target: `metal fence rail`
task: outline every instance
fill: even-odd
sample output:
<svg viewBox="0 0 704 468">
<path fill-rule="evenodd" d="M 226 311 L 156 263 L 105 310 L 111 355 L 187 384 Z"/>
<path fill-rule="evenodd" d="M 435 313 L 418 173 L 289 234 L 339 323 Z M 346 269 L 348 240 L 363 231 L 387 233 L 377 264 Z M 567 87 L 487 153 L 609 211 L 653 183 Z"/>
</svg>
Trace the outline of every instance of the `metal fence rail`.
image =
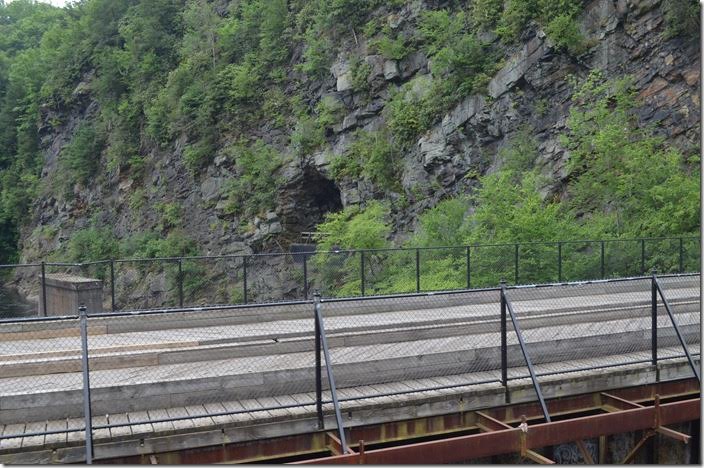
<svg viewBox="0 0 704 468">
<path fill-rule="evenodd" d="M 513 387 L 519 379 L 530 378 L 540 399 L 540 380 L 546 376 L 647 363 L 658 369 L 662 363 L 689 356 L 693 365 L 700 354 L 699 274 L 671 274 L 576 282 L 501 287 L 356 298 L 319 298 L 283 303 L 190 307 L 56 317 L 11 318 L 0 321 L 0 394 L 9 409 L 0 410 L 1 441 L 24 440 L 28 437 L 43 437 L 47 440 L 82 440 L 81 431 L 97 439 L 129 435 L 134 427 L 146 431 L 177 431 L 228 423 L 263 413 L 282 420 L 306 414 L 318 418 L 321 428 L 324 415 L 334 416 L 342 445 L 346 445 L 342 412 L 354 402 L 384 398 L 403 400 L 428 392 L 451 394 L 484 385 Z"/>
<path fill-rule="evenodd" d="M 399 248 L 235 255 L 122 259 L 108 259 L 85 263 L 43 262 L 20 265 L 0 265 L 0 317 L 41 315 L 46 308 L 43 298 L 47 274 L 64 273 L 98 279 L 103 282 L 103 311 L 111 311 L 221 304 L 244 304 L 311 299 L 311 292 L 318 289 L 324 297 L 352 297 L 434 291 L 458 290 L 496 286 L 502 278 L 512 285 L 604 279 L 628 276 L 641 276 L 656 268 L 660 273 L 680 273 L 698 271 L 700 260 L 699 237 L 674 237 L 670 238 L 650 238 L 490 244 L 444 247 Z M 20 291 L 30 301 L 23 301 L 12 291 Z"/>
</svg>

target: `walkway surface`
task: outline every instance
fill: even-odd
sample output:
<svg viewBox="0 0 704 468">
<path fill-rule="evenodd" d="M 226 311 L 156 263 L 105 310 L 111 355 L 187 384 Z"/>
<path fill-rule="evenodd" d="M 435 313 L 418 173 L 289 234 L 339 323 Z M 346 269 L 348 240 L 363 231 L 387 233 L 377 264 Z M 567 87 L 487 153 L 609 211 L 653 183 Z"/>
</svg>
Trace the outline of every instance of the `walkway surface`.
<svg viewBox="0 0 704 468">
<path fill-rule="evenodd" d="M 248 424 L 280 418 L 313 418 L 315 364 L 313 319 L 301 317 L 300 310 L 287 319 L 285 308 L 181 313 L 175 321 L 166 314 L 91 318 L 89 322 L 92 401 L 95 425 L 127 423 L 131 425 L 96 430 L 96 441 L 143 434 L 166 434 L 226 424 Z M 500 376 L 500 311 L 498 291 L 364 301 L 324 302 L 321 307 L 343 410 L 384 402 L 401 403 L 463 392 L 481 385 L 496 386 Z M 543 375 L 567 375 L 580 370 L 647 362 L 650 358 L 651 323 L 650 280 L 640 282 L 507 290 L 537 372 Z M 77 320 L 50 324 L 0 324 L 0 435 L 5 436 L 82 427 L 82 380 Z M 699 276 L 661 280 L 664 289 L 692 353 L 699 353 L 700 293 Z M 82 431 L 0 439 L 0 453 L 82 440 Z M 659 358 L 682 360 L 683 352 L 661 305 L 658 322 Z M 509 319 L 509 376 L 519 380 L 528 377 L 515 333 Z M 159 419 L 180 417 L 184 419 L 158 423 Z M 273 408 L 299 404 L 309 405 L 282 409 Z M 216 415 L 239 410 L 240 414 Z"/>
</svg>

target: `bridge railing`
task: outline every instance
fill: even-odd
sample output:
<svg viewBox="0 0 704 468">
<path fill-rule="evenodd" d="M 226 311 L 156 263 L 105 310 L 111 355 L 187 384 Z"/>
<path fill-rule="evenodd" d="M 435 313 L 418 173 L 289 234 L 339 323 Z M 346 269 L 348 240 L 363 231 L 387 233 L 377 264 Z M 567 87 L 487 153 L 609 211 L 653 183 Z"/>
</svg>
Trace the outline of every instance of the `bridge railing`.
<svg viewBox="0 0 704 468">
<path fill-rule="evenodd" d="M 314 301 L 163 309 L 52 317 L 0 319 L 0 396 L 3 400 L 0 424 L 7 424 L 0 439 L 10 446 L 28 437 L 44 437 L 45 442 L 81 440 L 86 424 L 82 417 L 85 401 L 90 402 L 92 434 L 97 440 L 158 432 L 191 431 L 202 426 L 238 424 L 262 413 L 281 421 L 306 415 L 331 429 L 347 410 L 362 402 L 402 403 L 419 395 L 472 394 L 479 388 L 492 391 L 522 387 L 533 378 L 535 387 L 552 378 L 601 369 L 650 370 L 652 380 L 680 378 L 682 373 L 669 363 L 686 356 L 678 335 L 695 361 L 699 362 L 700 274 L 657 275 L 663 294 L 653 295 L 653 276 L 561 283 L 354 298 L 326 298 L 319 301 L 317 310 L 325 319 L 324 335 L 327 349 L 323 358 L 327 374 L 316 360 L 317 337 Z M 502 296 L 510 303 L 513 321 L 502 315 Z M 80 327 L 83 322 L 87 347 L 82 351 Z M 662 298 L 667 297 L 674 321 L 664 309 Z M 522 344 L 512 323 L 520 324 Z M 534 365 L 532 376 L 526 371 L 528 360 Z M 316 419 L 316 406 L 325 413 Z M 335 392 L 339 407 L 331 399 Z"/>
<path fill-rule="evenodd" d="M 313 290 L 319 290 L 323 297 L 355 297 L 491 287 L 503 279 L 510 285 L 593 280 L 643 275 L 654 269 L 664 274 L 698 271 L 701 257 L 699 237 L 680 237 L 489 244 L 447 247 L 400 248 L 236 255 L 102 260 L 83 263 L 37 263 L 29 265 L 0 265 L 0 293 L 5 300 L 0 300 L 0 317 L 28 315 L 42 309 L 36 305 L 40 298 L 44 275 L 54 273 L 69 273 L 103 280 L 103 311 L 111 311 L 226 304 L 244 304 L 311 299 Z M 11 300 L 13 290 L 18 290 L 31 301 Z"/>
</svg>

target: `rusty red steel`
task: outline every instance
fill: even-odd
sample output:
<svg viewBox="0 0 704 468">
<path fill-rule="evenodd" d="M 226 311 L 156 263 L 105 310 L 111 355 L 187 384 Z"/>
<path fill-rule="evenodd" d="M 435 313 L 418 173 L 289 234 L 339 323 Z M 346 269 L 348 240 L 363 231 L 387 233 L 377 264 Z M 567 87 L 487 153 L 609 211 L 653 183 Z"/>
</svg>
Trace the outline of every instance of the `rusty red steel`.
<svg viewBox="0 0 704 468">
<path fill-rule="evenodd" d="M 647 407 L 628 409 L 617 412 L 585 416 L 559 421 L 530 425 L 526 437 L 526 449 L 538 448 L 601 436 L 654 428 L 659 425 L 675 424 L 699 419 L 701 398 L 693 399 L 659 405 L 659 416 L 655 407 Z M 387 448 L 365 451 L 365 464 L 438 464 L 459 462 L 477 458 L 518 452 L 521 450 L 520 429 L 514 428 Z M 351 454 L 304 461 L 298 464 L 360 464 L 359 454 Z"/>
</svg>

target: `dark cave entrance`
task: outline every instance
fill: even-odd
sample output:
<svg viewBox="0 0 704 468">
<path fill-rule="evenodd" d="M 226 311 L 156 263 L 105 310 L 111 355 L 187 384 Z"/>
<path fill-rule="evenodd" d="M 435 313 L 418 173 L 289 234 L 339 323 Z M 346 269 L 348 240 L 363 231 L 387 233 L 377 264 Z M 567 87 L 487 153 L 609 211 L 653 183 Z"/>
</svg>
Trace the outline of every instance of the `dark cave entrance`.
<svg viewBox="0 0 704 468">
<path fill-rule="evenodd" d="M 290 233 L 296 236 L 303 232 L 314 231 L 317 224 L 322 221 L 326 213 L 335 212 L 342 210 L 341 195 L 340 191 L 333 181 L 327 178 L 314 167 L 306 166 L 302 171 L 301 176 L 297 178 L 285 189 L 282 201 L 283 209 L 281 215 L 282 224 L 286 232 Z"/>
</svg>

